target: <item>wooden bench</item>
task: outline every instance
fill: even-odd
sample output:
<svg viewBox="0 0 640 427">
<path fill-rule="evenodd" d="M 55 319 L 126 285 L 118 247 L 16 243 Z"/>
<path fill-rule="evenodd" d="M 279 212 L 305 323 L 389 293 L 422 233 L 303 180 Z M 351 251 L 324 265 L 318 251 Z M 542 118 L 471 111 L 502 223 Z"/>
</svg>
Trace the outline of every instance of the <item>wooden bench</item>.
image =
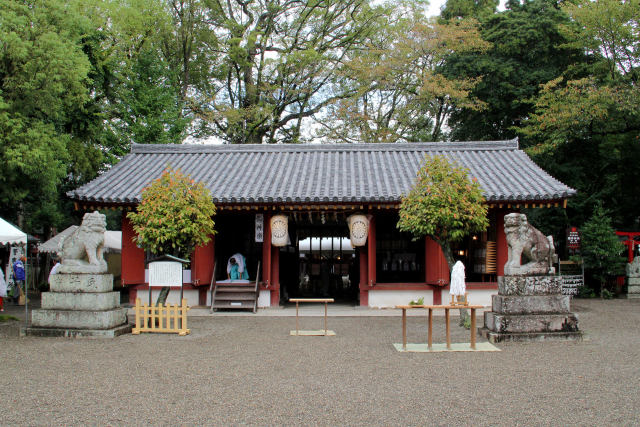
<svg viewBox="0 0 640 427">
<path fill-rule="evenodd" d="M 470 348 L 474 350 L 476 349 L 476 309 L 485 308 L 481 305 L 468 305 L 464 306 L 458 305 L 398 305 L 396 308 L 402 309 L 402 321 L 403 351 L 406 351 L 407 345 L 406 325 L 407 309 L 428 309 L 428 349 L 432 350 L 433 309 L 445 309 L 446 331 L 446 346 L 447 350 L 451 350 L 450 325 L 450 315 L 449 311 L 452 309 L 460 309 L 465 308 L 470 309 L 471 315 L 471 335 Z"/>
<path fill-rule="evenodd" d="M 326 336 L 332 336 L 336 333 L 327 329 L 327 304 L 335 302 L 333 298 L 293 298 L 288 301 L 296 303 L 296 331 L 290 331 L 290 335 L 301 336 L 317 336 L 321 335 Z M 299 331 L 299 302 L 307 303 L 324 303 L 324 333 L 321 331 Z"/>
</svg>

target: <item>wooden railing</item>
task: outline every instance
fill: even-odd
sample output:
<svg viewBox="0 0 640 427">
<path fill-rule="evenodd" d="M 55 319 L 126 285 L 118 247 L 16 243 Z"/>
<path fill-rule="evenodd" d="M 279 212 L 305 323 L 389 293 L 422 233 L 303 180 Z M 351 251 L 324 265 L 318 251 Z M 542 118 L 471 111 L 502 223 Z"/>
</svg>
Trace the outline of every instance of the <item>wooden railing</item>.
<svg viewBox="0 0 640 427">
<path fill-rule="evenodd" d="M 182 336 L 189 334 L 190 330 L 187 327 L 187 312 L 189 308 L 185 299 L 183 297 L 181 307 L 177 304 L 168 304 L 166 305 L 160 304 L 156 306 L 142 305 L 140 299 L 136 299 L 135 312 L 135 325 L 131 334 L 139 334 L 143 332 L 170 333 L 177 333 Z"/>
</svg>

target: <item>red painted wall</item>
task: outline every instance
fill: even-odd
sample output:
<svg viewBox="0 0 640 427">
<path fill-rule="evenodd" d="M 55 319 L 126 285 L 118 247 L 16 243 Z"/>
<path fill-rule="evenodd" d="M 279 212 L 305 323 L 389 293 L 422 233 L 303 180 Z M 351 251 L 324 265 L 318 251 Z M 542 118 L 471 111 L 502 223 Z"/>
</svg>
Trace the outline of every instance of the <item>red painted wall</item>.
<svg viewBox="0 0 640 427">
<path fill-rule="evenodd" d="M 367 250 L 366 246 L 357 248 L 359 255 L 359 259 L 360 281 L 359 285 L 360 295 L 359 302 L 360 306 L 368 306 L 368 263 Z"/>
<path fill-rule="evenodd" d="M 449 268 L 441 248 L 433 239 L 427 237 L 425 240 L 425 253 L 426 283 L 434 285 L 449 283 Z"/>
<path fill-rule="evenodd" d="M 145 280 L 144 268 L 145 254 L 143 249 L 137 247 L 132 240 L 136 235 L 130 221 L 126 216 L 126 212 L 123 211 L 122 226 L 122 246 L 121 257 L 122 269 L 121 276 L 123 286 L 127 286 L 139 284 L 144 284 Z"/>
<path fill-rule="evenodd" d="M 215 256 L 215 249 L 214 236 L 207 245 L 196 247 L 191 259 L 191 272 L 192 282 L 196 285 L 202 286 L 209 285 L 210 283 L 213 272 Z M 220 269 L 222 266 L 218 266 Z"/>
<path fill-rule="evenodd" d="M 366 282 L 365 282 L 368 286 L 372 286 L 376 284 L 376 223 L 375 216 L 369 215 L 369 226 L 367 242 L 366 247 L 367 247 L 368 271 L 368 278 Z"/>
<path fill-rule="evenodd" d="M 206 300 L 214 270 L 215 254 L 215 238 L 213 235 L 212 238 L 207 245 L 196 247 L 191 257 L 191 274 L 193 284 L 198 287 L 199 293 L 199 305 L 206 305 Z M 223 266 L 217 266 L 220 268 Z"/>
</svg>

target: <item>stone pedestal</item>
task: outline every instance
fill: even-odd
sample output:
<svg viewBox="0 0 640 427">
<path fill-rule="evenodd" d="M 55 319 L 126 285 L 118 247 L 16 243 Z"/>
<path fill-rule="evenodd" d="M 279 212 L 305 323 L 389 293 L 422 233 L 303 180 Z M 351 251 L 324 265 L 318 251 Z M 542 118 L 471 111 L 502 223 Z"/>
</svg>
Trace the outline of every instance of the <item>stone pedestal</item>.
<svg viewBox="0 0 640 427">
<path fill-rule="evenodd" d="M 498 295 L 492 296 L 492 311 L 484 313 L 484 327 L 480 329 L 481 335 L 493 343 L 503 341 L 579 340 L 583 337 L 578 328 L 578 320 L 575 314 L 570 312 L 570 297 L 561 294 L 562 285 L 561 278 L 557 276 L 505 276 L 498 278 Z"/>
<path fill-rule="evenodd" d="M 70 274 L 56 274 L 51 277 L 50 292 L 42 293 L 41 302 L 41 308 L 32 311 L 31 320 L 31 326 L 23 330 L 24 335 L 39 336 L 92 337 L 114 337 L 131 331 L 132 327 L 127 320 L 127 308 L 120 308 L 120 293 L 113 291 L 113 276 L 109 274 L 94 274 L 72 273 Z"/>
<path fill-rule="evenodd" d="M 631 299 L 640 298 L 640 277 L 630 277 L 632 276 L 628 277 L 628 286 L 627 297 Z"/>
</svg>

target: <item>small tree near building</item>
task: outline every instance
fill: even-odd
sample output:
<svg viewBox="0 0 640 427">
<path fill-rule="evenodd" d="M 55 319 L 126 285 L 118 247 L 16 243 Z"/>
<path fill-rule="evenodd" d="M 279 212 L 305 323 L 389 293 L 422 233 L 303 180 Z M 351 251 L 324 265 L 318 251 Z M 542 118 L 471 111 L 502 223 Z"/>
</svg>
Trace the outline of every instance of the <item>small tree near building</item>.
<svg viewBox="0 0 640 427">
<path fill-rule="evenodd" d="M 179 170 L 168 167 L 163 173 L 161 177 L 155 180 L 142 191 L 142 200 L 136 212 L 131 212 L 127 214 L 137 235 L 137 243 L 143 248 L 156 255 L 173 255 L 181 258 L 188 259 L 196 246 L 206 244 L 215 232 L 214 228 L 215 224 L 213 219 L 216 209 L 209 191 L 202 183 L 196 182 Z"/>
<path fill-rule="evenodd" d="M 581 230 L 582 236 L 582 255 L 586 269 L 591 271 L 595 279 L 598 280 L 600 288 L 600 295 L 602 298 L 607 278 L 610 276 L 622 273 L 625 261 L 623 256 L 624 246 L 619 240 L 612 225 L 607 212 L 599 202 L 595 207 L 592 216 L 583 226 Z"/>
<path fill-rule="evenodd" d="M 418 172 L 415 184 L 408 194 L 402 199 L 397 226 L 399 230 L 409 232 L 414 235 L 414 240 L 428 236 L 440 245 L 451 272 L 455 262 L 451 244 L 461 240 L 469 234 L 484 231 L 488 227 L 487 206 L 477 179 L 469 177 L 468 170 L 441 156 L 426 156 L 423 166 Z"/>
</svg>

